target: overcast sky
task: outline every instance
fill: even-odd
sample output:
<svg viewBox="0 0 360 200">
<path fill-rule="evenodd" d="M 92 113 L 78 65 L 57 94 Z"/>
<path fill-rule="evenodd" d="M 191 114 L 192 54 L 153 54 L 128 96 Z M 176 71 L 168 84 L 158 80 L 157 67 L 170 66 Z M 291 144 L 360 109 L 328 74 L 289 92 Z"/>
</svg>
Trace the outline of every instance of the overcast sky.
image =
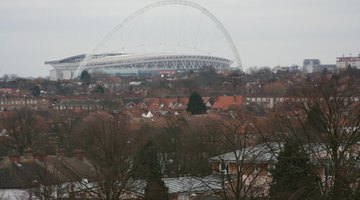
<svg viewBox="0 0 360 200">
<path fill-rule="evenodd" d="M 360 53 L 360 0 L 193 0 L 213 13 L 224 25 L 232 37 L 238 49 L 244 68 L 252 66 L 269 66 L 299 64 L 306 58 L 319 58 L 322 63 L 335 64 L 335 57 L 349 54 L 356 55 Z M 55 60 L 78 54 L 90 52 L 96 43 L 117 24 L 133 12 L 149 4 L 156 2 L 156 0 L 0 0 L 0 77 L 4 74 L 17 74 L 21 76 L 47 76 L 51 67 L 43 64 L 48 60 Z"/>
</svg>

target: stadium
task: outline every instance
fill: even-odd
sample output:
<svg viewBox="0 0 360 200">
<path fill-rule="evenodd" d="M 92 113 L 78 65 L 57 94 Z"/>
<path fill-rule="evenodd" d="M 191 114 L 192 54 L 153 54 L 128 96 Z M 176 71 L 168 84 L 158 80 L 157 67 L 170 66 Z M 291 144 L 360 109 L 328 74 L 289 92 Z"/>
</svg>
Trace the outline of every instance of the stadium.
<svg viewBox="0 0 360 200">
<path fill-rule="evenodd" d="M 234 61 L 227 59 L 218 57 L 201 55 L 187 55 L 165 54 L 146 54 L 142 55 L 134 54 L 116 54 L 103 54 L 93 55 L 91 60 L 86 65 L 86 69 L 91 73 L 98 72 L 109 75 L 128 76 L 146 76 L 167 73 L 172 73 L 190 71 L 198 71 L 205 67 L 211 67 L 218 70 L 223 70 L 229 68 Z M 50 70 L 50 79 L 52 80 L 71 79 L 80 65 L 86 57 L 86 54 L 79 55 L 70 57 L 55 61 L 48 61 L 44 63 L 51 65 L 54 69 Z"/>
<path fill-rule="evenodd" d="M 234 63 L 236 68 L 241 68 L 241 61 L 236 47 L 230 35 L 220 21 L 209 11 L 203 7 L 195 3 L 183 0 L 166 0 L 151 4 L 138 10 L 126 18 L 118 24 L 99 41 L 89 53 L 70 57 L 59 60 L 44 62 L 54 67 L 50 71 L 50 79 L 55 80 L 70 79 L 78 77 L 82 71 L 86 70 L 91 73 L 99 72 L 106 75 L 129 76 L 149 76 L 157 74 L 172 73 L 191 71 L 198 71 L 204 68 L 212 67 L 217 70 L 223 70 L 231 68 Z M 157 20 L 148 21 L 148 24 L 137 24 L 141 21 L 154 18 L 145 16 L 140 18 L 146 13 L 159 8 L 170 6 L 180 6 L 194 10 L 201 15 L 196 17 L 197 20 L 191 18 L 185 23 L 176 19 L 183 19 L 185 15 L 178 16 L 174 21 L 169 22 L 168 27 L 163 23 L 156 23 Z M 203 17 L 212 24 L 208 27 L 217 29 L 222 39 L 219 43 L 214 35 L 215 31 L 204 28 Z M 220 53 L 222 49 L 226 49 L 223 43 L 224 38 L 233 56 L 233 60 L 226 58 L 228 54 L 225 55 Z M 178 47 L 187 48 L 178 52 Z M 166 50 L 162 49 L 167 45 L 171 48 Z M 130 49 L 134 47 L 140 47 L 138 50 Z M 121 53 L 103 53 L 105 52 L 123 52 Z M 196 26 L 183 26 L 193 24 L 194 22 Z M 207 42 L 201 42 L 203 38 Z M 131 40 L 132 36 L 137 39 Z M 162 11 L 157 13 L 162 13 L 168 9 Z M 144 32 L 148 34 L 140 35 Z M 221 46 L 216 47 L 217 43 Z M 175 30 L 170 27 L 176 27 Z M 198 21 L 197 24 L 193 21 Z M 139 27 L 139 30 L 134 27 Z M 151 48 L 146 49 L 147 46 Z"/>
</svg>

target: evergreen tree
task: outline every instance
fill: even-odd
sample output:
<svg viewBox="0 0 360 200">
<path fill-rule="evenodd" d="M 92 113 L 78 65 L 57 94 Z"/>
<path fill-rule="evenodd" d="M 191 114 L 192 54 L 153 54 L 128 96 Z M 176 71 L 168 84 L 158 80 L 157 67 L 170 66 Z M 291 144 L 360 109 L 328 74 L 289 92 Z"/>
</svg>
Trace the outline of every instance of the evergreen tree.
<svg viewBox="0 0 360 200">
<path fill-rule="evenodd" d="M 104 94 L 105 93 L 105 89 L 101 86 L 99 85 L 98 84 L 93 92 L 94 93 Z"/>
<path fill-rule="evenodd" d="M 88 71 L 84 70 L 84 72 L 83 70 L 80 76 L 80 80 L 83 82 L 85 83 L 83 84 L 89 85 L 90 83 L 91 76 L 90 75 Z"/>
<path fill-rule="evenodd" d="M 309 160 L 308 156 L 302 151 L 294 144 L 288 142 L 284 145 L 284 149 L 279 153 L 278 160 L 276 167 L 272 172 L 273 179 L 270 190 L 270 200 L 278 200 L 291 199 L 295 200 L 302 199 L 300 200 L 318 199 L 320 192 L 318 178 L 314 172 Z"/>
<path fill-rule="evenodd" d="M 149 140 L 145 147 L 139 151 L 135 158 L 134 171 L 134 177 L 137 178 L 143 179 L 147 182 L 145 189 L 144 200 L 169 200 L 168 189 L 162 179 L 161 169 L 157 154 L 157 151 L 153 144 L 152 140 Z"/>
<path fill-rule="evenodd" d="M 34 97 L 39 97 L 41 93 L 40 88 L 38 85 L 36 85 L 32 88 L 31 92 Z"/>
<path fill-rule="evenodd" d="M 190 113 L 194 115 L 200 114 L 202 114 L 206 113 L 206 106 L 202 99 L 202 98 L 199 93 L 195 92 L 193 92 L 190 97 L 189 100 L 186 111 L 192 112 Z"/>
<path fill-rule="evenodd" d="M 311 128 L 315 128 L 318 132 L 325 132 L 326 130 L 326 124 L 323 118 L 323 114 L 320 108 L 319 109 L 319 105 L 315 105 L 315 106 L 311 108 L 308 114 L 307 119 L 307 125 L 311 127 Z"/>
</svg>

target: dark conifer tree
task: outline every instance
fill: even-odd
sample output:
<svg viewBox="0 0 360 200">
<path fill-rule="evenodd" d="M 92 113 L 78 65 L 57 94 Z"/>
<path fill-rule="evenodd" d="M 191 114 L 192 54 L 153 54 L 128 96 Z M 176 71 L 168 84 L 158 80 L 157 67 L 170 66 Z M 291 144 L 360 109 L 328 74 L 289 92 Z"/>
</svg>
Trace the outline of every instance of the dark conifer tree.
<svg viewBox="0 0 360 200">
<path fill-rule="evenodd" d="M 84 70 L 84 72 L 83 70 L 80 76 L 80 79 L 83 83 L 84 81 L 84 84 L 88 85 L 90 84 L 91 76 L 88 71 Z"/>
<path fill-rule="evenodd" d="M 32 89 L 32 91 L 31 92 L 34 97 L 39 97 L 41 93 L 40 88 L 38 85 L 35 85 Z"/>
<path fill-rule="evenodd" d="M 93 92 L 94 93 L 104 94 L 105 93 L 105 89 L 101 86 L 99 85 L 98 84 Z"/>
<path fill-rule="evenodd" d="M 318 199 L 320 192 L 318 178 L 315 173 L 308 157 L 301 149 L 291 142 L 286 142 L 283 150 L 279 153 L 278 160 L 276 167 L 272 172 L 273 179 L 270 190 L 270 200 L 280 200 L 289 199 L 300 200 Z"/>
<path fill-rule="evenodd" d="M 162 179 L 161 169 L 157 154 L 157 151 L 152 141 L 153 140 L 149 140 L 145 147 L 139 151 L 135 159 L 134 170 L 134 177 L 145 180 L 147 184 L 145 188 L 144 200 L 169 200 L 168 189 Z"/>
<path fill-rule="evenodd" d="M 322 118 L 323 112 L 322 114 L 320 107 L 319 109 L 319 105 L 315 105 L 317 106 L 312 107 L 308 114 L 307 119 L 307 125 L 311 127 L 311 128 L 315 128 L 317 131 L 322 132 L 326 131 L 326 124 L 324 121 L 323 116 Z"/>
<path fill-rule="evenodd" d="M 201 114 L 207 113 L 206 112 L 206 106 L 202 99 L 202 98 L 199 93 L 195 92 L 193 92 L 189 98 L 189 101 L 187 107 L 187 111 L 194 115 Z"/>
</svg>

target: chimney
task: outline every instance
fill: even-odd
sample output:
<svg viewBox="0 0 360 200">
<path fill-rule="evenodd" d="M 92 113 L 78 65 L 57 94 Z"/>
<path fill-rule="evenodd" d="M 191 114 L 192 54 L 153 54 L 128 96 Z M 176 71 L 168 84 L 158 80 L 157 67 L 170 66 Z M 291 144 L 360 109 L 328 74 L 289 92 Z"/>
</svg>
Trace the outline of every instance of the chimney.
<svg viewBox="0 0 360 200">
<path fill-rule="evenodd" d="M 21 159 L 20 154 L 16 153 L 12 154 L 11 153 L 8 157 L 10 162 L 12 162 L 13 164 L 13 162 L 17 163 L 20 162 Z"/>
<path fill-rule="evenodd" d="M 61 159 L 64 158 L 65 154 L 65 149 L 61 148 L 60 148 L 58 149 L 57 149 L 56 153 L 57 157 Z"/>
<path fill-rule="evenodd" d="M 84 158 L 84 151 L 79 149 L 78 150 L 74 150 L 73 153 L 73 157 L 74 157 L 82 161 Z"/>
<path fill-rule="evenodd" d="M 26 159 L 32 159 L 33 157 L 33 150 L 31 149 L 27 149 L 26 151 L 25 149 L 24 155 Z"/>
</svg>

